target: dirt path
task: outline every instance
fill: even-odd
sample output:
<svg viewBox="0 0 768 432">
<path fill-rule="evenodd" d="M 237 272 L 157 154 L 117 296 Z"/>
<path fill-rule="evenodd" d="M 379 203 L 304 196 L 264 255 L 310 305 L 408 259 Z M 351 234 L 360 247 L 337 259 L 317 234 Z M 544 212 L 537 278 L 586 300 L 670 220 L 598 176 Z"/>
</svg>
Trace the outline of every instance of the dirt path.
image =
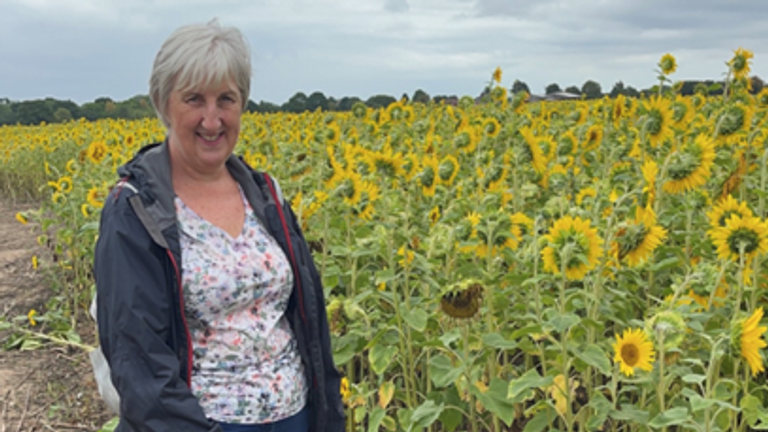
<svg viewBox="0 0 768 432">
<path fill-rule="evenodd" d="M 90 370 L 87 354 L 81 350 L 60 346 L 48 345 L 33 351 L 3 351 L 2 347 L 10 336 L 9 332 L 0 332 L 0 432 L 55 431 L 95 431 L 111 417 L 100 400 Z M 35 243 L 39 228 L 32 223 L 23 226 L 15 219 L 16 211 L 30 209 L 28 205 L 13 205 L 4 200 L 0 200 L 0 315 L 11 319 L 18 316 L 25 316 L 32 308 L 44 313 L 46 303 L 54 293 L 47 285 L 42 271 L 33 269 L 31 256 L 38 255 L 44 263 L 45 251 Z"/>
</svg>

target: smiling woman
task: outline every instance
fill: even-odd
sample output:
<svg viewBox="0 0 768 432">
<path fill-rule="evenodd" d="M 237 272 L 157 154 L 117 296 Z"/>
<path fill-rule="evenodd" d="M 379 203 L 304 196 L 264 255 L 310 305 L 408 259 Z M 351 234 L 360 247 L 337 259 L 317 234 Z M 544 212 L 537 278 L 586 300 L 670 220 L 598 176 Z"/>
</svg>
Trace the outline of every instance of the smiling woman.
<svg viewBox="0 0 768 432">
<path fill-rule="evenodd" d="M 275 180 L 252 169 L 232 154 L 238 140 L 242 113 L 249 96 L 251 74 L 250 51 L 240 31 L 212 23 L 186 26 L 175 31 L 157 53 L 150 81 L 150 97 L 157 114 L 168 130 L 165 141 L 147 146 L 117 172 L 122 179 L 104 202 L 94 265 L 97 290 L 97 311 L 100 341 L 119 399 L 120 431 L 269 431 L 334 432 L 344 429 L 344 415 L 340 391 L 340 377 L 332 358 L 323 289 L 309 249 Z"/>
</svg>

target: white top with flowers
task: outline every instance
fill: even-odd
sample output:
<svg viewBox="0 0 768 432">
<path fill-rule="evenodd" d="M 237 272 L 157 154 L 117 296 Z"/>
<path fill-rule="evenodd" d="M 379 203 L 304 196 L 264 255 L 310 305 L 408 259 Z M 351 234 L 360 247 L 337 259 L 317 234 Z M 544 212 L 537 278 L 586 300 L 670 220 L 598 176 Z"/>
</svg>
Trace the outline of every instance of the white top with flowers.
<svg viewBox="0 0 768 432">
<path fill-rule="evenodd" d="M 182 281 L 186 316 L 193 347 L 192 391 L 199 400 L 205 414 L 212 420 L 228 423 L 255 424 L 274 422 L 297 414 L 306 404 L 307 386 L 304 370 L 295 339 L 284 313 L 291 293 L 293 281 L 292 270 L 284 253 L 262 226 L 241 191 L 246 210 L 245 224 L 239 236 L 233 239 L 228 233 L 200 217 L 179 198 L 175 197 L 182 256 Z"/>
</svg>

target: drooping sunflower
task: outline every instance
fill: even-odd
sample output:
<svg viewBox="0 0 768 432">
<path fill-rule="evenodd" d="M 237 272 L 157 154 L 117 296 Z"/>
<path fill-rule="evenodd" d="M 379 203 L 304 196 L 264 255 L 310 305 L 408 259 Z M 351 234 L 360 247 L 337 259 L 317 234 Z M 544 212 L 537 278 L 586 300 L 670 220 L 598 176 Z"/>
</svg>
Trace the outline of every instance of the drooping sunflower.
<svg viewBox="0 0 768 432">
<path fill-rule="evenodd" d="M 422 191 L 425 196 L 430 197 L 435 195 L 437 185 L 440 184 L 439 169 L 438 161 L 434 154 L 424 156 L 422 163 L 422 168 L 419 179 L 422 187 Z"/>
<path fill-rule="evenodd" d="M 656 148 L 667 140 L 673 138 L 674 134 L 671 127 L 673 122 L 673 113 L 670 107 L 670 102 L 666 99 L 658 96 L 654 96 L 643 104 L 647 114 L 645 126 L 646 136 L 648 137 L 652 147 Z"/>
<path fill-rule="evenodd" d="M 87 203 L 93 207 L 99 209 L 104 207 L 104 202 L 105 192 L 98 187 L 94 186 L 88 190 L 87 195 Z"/>
<path fill-rule="evenodd" d="M 494 71 L 492 76 L 492 80 L 497 83 L 501 83 L 502 75 L 502 71 L 500 67 L 497 67 Z"/>
<path fill-rule="evenodd" d="M 737 215 L 732 215 L 726 222 L 726 226 L 713 229 L 708 232 L 713 242 L 717 249 L 718 257 L 722 259 L 730 259 L 738 263 L 741 247 L 745 255 L 746 262 L 750 262 L 754 257 L 760 253 L 768 253 L 768 223 L 762 221 L 757 217 L 747 217 L 743 218 Z"/>
<path fill-rule="evenodd" d="M 435 205 L 429 213 L 428 217 L 430 222 L 430 226 L 433 226 L 440 220 L 441 216 L 441 212 L 439 207 Z"/>
<path fill-rule="evenodd" d="M 696 112 L 689 97 L 684 97 L 678 94 L 671 105 L 672 113 L 673 126 L 679 129 L 685 129 L 694 117 Z"/>
<path fill-rule="evenodd" d="M 751 70 L 750 62 L 754 55 L 750 50 L 739 48 L 734 51 L 734 56 L 728 63 L 731 71 L 735 79 L 747 78 Z"/>
<path fill-rule="evenodd" d="M 747 318 L 736 321 L 731 330 L 731 344 L 735 349 L 748 362 L 752 376 L 756 376 L 759 373 L 765 370 L 760 350 L 768 345 L 763 338 L 763 334 L 768 330 L 768 327 L 760 326 L 760 322 L 763 316 L 764 312 L 761 306 L 752 315 Z"/>
<path fill-rule="evenodd" d="M 483 123 L 483 131 L 490 137 L 496 137 L 500 133 L 501 129 L 501 125 L 498 120 L 494 117 L 488 117 Z"/>
<path fill-rule="evenodd" d="M 729 194 L 725 199 L 720 201 L 707 215 L 710 221 L 710 226 L 714 229 L 726 226 L 726 222 L 731 216 L 736 215 L 742 218 L 747 218 L 755 216 L 745 201 L 741 203 Z"/>
<path fill-rule="evenodd" d="M 636 367 L 649 373 L 653 368 L 653 363 L 655 359 L 655 351 L 653 346 L 644 330 L 639 329 L 625 329 L 623 335 L 616 334 L 616 341 L 613 346 L 615 352 L 614 361 L 620 365 L 620 371 L 627 376 L 634 376 Z"/>
<path fill-rule="evenodd" d="M 663 75 L 669 75 L 675 72 L 677 67 L 676 58 L 672 55 L 666 52 L 662 57 L 658 64 L 659 67 Z"/>
<path fill-rule="evenodd" d="M 71 177 L 69 176 L 62 176 L 58 181 L 58 190 L 62 192 L 63 193 L 68 193 L 72 191 L 73 189 L 73 181 Z"/>
<path fill-rule="evenodd" d="M 362 190 L 362 178 L 359 173 L 351 170 L 344 170 L 338 182 L 338 186 L 336 188 L 337 193 L 341 196 L 345 204 L 351 207 L 356 206 L 360 201 Z"/>
<path fill-rule="evenodd" d="M 627 118 L 628 110 L 626 104 L 626 97 L 620 94 L 613 100 L 611 110 L 611 118 L 614 125 L 618 126 L 622 119 Z"/>
<path fill-rule="evenodd" d="M 561 274 L 561 268 L 565 268 L 565 277 L 570 280 L 579 280 L 584 278 L 588 271 L 595 267 L 603 253 L 601 245 L 602 240 L 598 235 L 596 228 L 590 228 L 590 220 L 583 220 L 578 217 L 565 216 L 554 223 L 550 229 L 548 234 L 543 237 L 548 245 L 541 251 L 544 264 L 544 270 L 554 274 Z"/>
<path fill-rule="evenodd" d="M 539 145 L 538 139 L 532 132 L 530 128 L 526 126 L 520 129 L 520 134 L 523 136 L 525 143 L 523 150 L 535 171 L 542 174 L 546 168 L 547 162 L 544 156 L 542 149 Z"/>
<path fill-rule="evenodd" d="M 715 131 L 718 144 L 734 144 L 738 142 L 742 134 L 748 132 L 751 126 L 754 112 L 753 108 L 741 102 L 737 102 L 728 105 L 718 114 L 715 121 L 716 127 Z"/>
<path fill-rule="evenodd" d="M 616 236 L 616 240 L 612 245 L 612 255 L 619 261 L 625 260 L 630 267 L 635 267 L 645 262 L 657 247 L 663 242 L 667 235 L 667 231 L 662 227 L 655 223 L 655 215 L 652 209 L 644 209 L 644 211 L 638 213 L 634 221 L 620 228 Z"/>
<path fill-rule="evenodd" d="M 711 170 L 715 157 L 714 141 L 707 134 L 699 134 L 693 141 L 689 140 L 672 156 L 667 172 L 669 179 L 664 183 L 663 188 L 665 192 L 676 194 L 686 192 L 698 187 L 704 185 L 711 174 Z"/>
<path fill-rule="evenodd" d="M 440 161 L 438 169 L 438 174 L 440 178 L 440 182 L 445 185 L 449 187 L 452 185 L 459 172 L 460 168 L 459 162 L 457 158 L 452 154 L 448 154 Z"/>
<path fill-rule="evenodd" d="M 374 203 L 380 198 L 380 187 L 369 181 L 363 181 L 360 186 L 360 199 L 358 204 L 353 209 L 353 213 L 363 220 L 370 221 L 372 220 L 374 212 Z"/>
<path fill-rule="evenodd" d="M 568 130 L 563 134 L 559 137 L 556 154 L 559 156 L 572 156 L 576 154 L 579 148 L 579 142 L 572 130 Z"/>
<path fill-rule="evenodd" d="M 482 285 L 476 281 L 472 280 L 466 280 L 458 283 L 446 290 L 441 296 L 441 308 L 444 313 L 452 318 L 465 319 L 471 318 L 476 315 L 479 310 L 482 301 L 484 289 Z"/>
</svg>

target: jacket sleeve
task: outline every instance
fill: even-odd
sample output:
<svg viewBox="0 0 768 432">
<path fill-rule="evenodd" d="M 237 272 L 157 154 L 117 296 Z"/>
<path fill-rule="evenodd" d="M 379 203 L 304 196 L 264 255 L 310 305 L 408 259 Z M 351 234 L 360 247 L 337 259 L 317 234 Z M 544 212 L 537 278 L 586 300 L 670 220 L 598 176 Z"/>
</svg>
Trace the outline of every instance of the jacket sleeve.
<svg viewBox="0 0 768 432">
<path fill-rule="evenodd" d="M 318 328 L 322 353 L 325 377 L 325 392 L 328 405 L 326 432 L 340 432 L 345 430 L 345 412 L 340 390 L 341 382 L 341 375 L 333 360 L 326 306 L 321 278 L 318 271 L 295 214 L 287 202 L 283 206 L 288 209 L 294 228 L 301 238 L 302 253 L 306 254 L 308 265 L 311 275 L 318 307 Z"/>
<path fill-rule="evenodd" d="M 96 246 L 94 267 L 97 290 L 98 326 L 100 343 L 111 369 L 111 379 L 120 397 L 120 410 L 121 422 L 126 423 L 132 431 L 153 432 L 186 431 L 191 432 L 205 432 L 222 431 L 216 423 L 206 418 L 200 405 L 180 375 L 180 360 L 170 345 L 172 302 L 169 297 L 168 276 L 164 268 L 163 256 L 166 251 L 154 243 L 123 196 L 115 202 L 111 194 L 102 213 L 98 240 Z"/>
</svg>

